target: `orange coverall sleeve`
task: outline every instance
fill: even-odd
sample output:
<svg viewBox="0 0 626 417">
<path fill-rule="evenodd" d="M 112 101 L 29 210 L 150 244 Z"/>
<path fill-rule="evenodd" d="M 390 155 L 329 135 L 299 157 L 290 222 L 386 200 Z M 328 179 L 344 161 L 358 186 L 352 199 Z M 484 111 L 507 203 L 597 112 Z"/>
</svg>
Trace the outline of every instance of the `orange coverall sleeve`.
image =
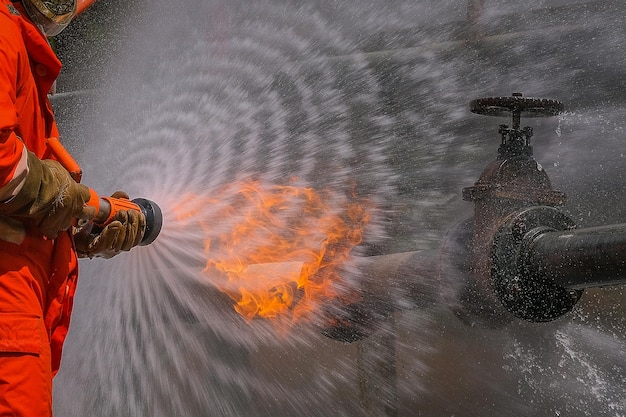
<svg viewBox="0 0 626 417">
<path fill-rule="evenodd" d="M 19 86 L 18 68 L 22 65 L 29 65 L 25 50 L 21 49 L 17 41 L 21 36 L 17 31 L 9 30 L 0 30 L 0 37 L 0 189 L 20 173 L 15 173 L 25 147 L 14 130 L 17 123 L 18 111 L 16 104 L 17 90 Z M 14 26 L 6 16 L 0 14 L 0 25 L 10 28 Z"/>
</svg>

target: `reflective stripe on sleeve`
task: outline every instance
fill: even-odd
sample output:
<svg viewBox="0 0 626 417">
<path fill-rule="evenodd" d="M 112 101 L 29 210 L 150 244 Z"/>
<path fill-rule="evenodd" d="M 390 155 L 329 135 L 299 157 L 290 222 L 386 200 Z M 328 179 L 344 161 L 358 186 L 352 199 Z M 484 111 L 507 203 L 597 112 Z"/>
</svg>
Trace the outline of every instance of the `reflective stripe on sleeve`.
<svg viewBox="0 0 626 417">
<path fill-rule="evenodd" d="M 7 183 L 7 184 L 0 188 L 0 202 L 5 201 L 15 196 L 21 189 L 24 183 L 28 173 L 28 153 L 23 144 L 21 144 L 22 148 L 21 152 L 21 156 L 16 166 L 11 179 Z"/>
</svg>

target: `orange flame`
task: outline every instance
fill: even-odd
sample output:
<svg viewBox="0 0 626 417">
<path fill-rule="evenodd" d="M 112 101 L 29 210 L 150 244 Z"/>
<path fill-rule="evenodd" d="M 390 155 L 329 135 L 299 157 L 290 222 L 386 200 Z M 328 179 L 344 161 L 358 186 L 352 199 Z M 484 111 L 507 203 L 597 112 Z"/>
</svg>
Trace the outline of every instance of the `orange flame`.
<svg viewBox="0 0 626 417">
<path fill-rule="evenodd" d="M 208 203 L 213 205 L 213 218 L 206 226 L 212 236 L 205 241 L 206 275 L 221 277 L 215 285 L 235 301 L 235 310 L 249 320 L 256 317 L 271 318 L 286 318 L 294 321 L 306 317 L 322 303 L 339 295 L 336 285 L 341 279 L 340 273 L 354 246 L 361 242 L 363 228 L 370 218 L 364 203 L 351 196 L 328 192 L 317 192 L 311 188 L 263 184 L 259 179 L 229 184 L 219 192 L 219 196 Z"/>
</svg>

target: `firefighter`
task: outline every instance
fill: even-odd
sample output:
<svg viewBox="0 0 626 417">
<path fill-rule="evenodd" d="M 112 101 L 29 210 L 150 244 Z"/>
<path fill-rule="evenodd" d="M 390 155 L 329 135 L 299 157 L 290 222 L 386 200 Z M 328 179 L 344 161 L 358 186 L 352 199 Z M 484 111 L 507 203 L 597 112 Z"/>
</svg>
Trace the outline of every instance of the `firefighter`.
<svg viewBox="0 0 626 417">
<path fill-rule="evenodd" d="M 61 64 L 46 39 L 61 32 L 75 16 L 77 9 L 94 0 L 0 0 L 0 416 L 32 416 L 43 417 L 52 415 L 52 379 L 59 369 L 63 343 L 68 330 L 78 270 L 77 257 L 113 256 L 138 244 L 145 230 L 145 216 L 136 210 L 121 211 L 112 223 L 95 236 L 73 236 L 71 224 L 90 197 L 89 189 L 73 180 L 67 171 L 51 155 L 45 146 L 47 138 L 59 136 L 48 97 L 61 68 Z M 127 198 L 123 193 L 115 196 Z"/>
</svg>

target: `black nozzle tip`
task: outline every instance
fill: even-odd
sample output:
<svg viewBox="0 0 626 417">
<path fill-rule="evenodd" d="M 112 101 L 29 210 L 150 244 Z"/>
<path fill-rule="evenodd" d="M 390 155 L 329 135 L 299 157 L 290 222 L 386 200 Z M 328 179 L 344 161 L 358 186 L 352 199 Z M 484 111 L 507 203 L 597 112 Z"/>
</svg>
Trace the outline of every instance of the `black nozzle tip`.
<svg viewBox="0 0 626 417">
<path fill-rule="evenodd" d="M 146 228 L 142 240 L 139 244 L 139 246 L 145 246 L 151 244 L 158 236 L 161 230 L 163 222 L 163 216 L 160 207 L 154 202 L 150 200 L 142 198 L 137 198 L 132 200 L 132 202 L 138 205 L 146 218 Z"/>
</svg>

